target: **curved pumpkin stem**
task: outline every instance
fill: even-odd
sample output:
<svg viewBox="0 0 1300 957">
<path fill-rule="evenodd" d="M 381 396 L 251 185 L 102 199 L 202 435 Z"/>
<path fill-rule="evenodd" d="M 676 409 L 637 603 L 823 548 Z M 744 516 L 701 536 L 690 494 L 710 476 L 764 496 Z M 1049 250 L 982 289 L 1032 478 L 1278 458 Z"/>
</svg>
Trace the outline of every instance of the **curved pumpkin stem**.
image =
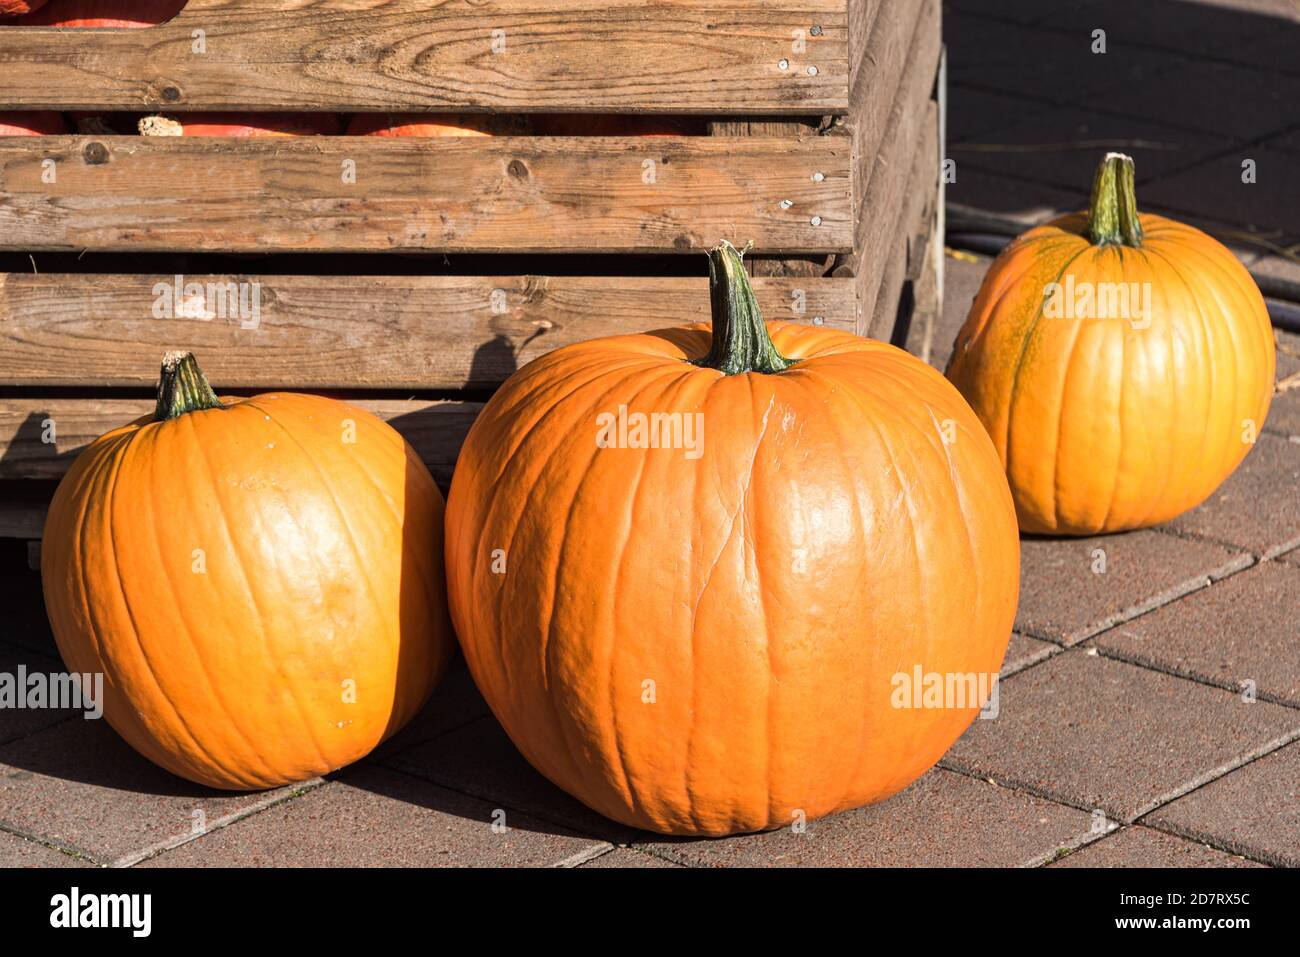
<svg viewBox="0 0 1300 957">
<path fill-rule="evenodd" d="M 725 375 L 752 372 L 768 374 L 781 372 L 795 363 L 778 352 L 768 332 L 743 265 L 741 253 L 725 240 L 708 252 L 711 299 L 712 341 L 709 353 L 695 364 L 720 371 Z"/>
<path fill-rule="evenodd" d="M 173 419 L 190 412 L 223 407 L 198 365 L 192 352 L 167 352 L 162 361 L 155 413 L 155 421 L 163 421 Z"/>
<path fill-rule="evenodd" d="M 1132 158 L 1120 153 L 1108 153 L 1101 162 L 1094 180 L 1089 211 L 1088 236 L 1093 243 L 1100 246 L 1112 245 L 1141 246 L 1144 237 L 1137 210 L 1134 183 L 1134 164 Z"/>
</svg>

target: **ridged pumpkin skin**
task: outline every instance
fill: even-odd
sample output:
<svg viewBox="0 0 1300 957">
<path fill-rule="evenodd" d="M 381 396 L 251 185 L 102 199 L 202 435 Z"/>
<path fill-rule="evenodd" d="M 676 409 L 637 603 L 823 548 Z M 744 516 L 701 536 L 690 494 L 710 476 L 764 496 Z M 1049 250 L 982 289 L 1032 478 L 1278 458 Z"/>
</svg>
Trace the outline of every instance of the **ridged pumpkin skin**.
<svg viewBox="0 0 1300 957">
<path fill-rule="evenodd" d="M 1250 434 L 1263 427 L 1274 382 L 1274 342 L 1265 303 L 1249 274 L 1227 248 L 1195 228 L 1153 214 L 1138 217 L 1144 237 L 1139 246 L 1093 244 L 1088 235 L 1089 213 L 1062 217 L 1019 236 L 991 265 L 954 347 L 947 374 L 982 419 L 1005 466 L 1022 531 L 1083 536 L 1164 523 L 1201 503 L 1230 475 L 1251 448 Z M 1150 317 L 1114 318 L 1044 317 L 1045 288 L 1072 281 L 1077 290 L 1084 283 L 1150 283 Z"/>
<path fill-rule="evenodd" d="M 767 328 L 780 354 L 799 361 L 785 372 L 728 374 L 688 363 L 710 351 L 710 328 L 699 326 L 594 340 L 558 349 L 519 370 L 485 406 L 463 446 L 448 499 L 447 566 L 452 617 L 474 680 L 515 745 L 541 773 L 595 810 L 629 825 L 670 834 L 720 835 L 779 827 L 889 797 L 928 770 L 969 724 L 977 708 L 905 710 L 891 706 L 891 676 L 920 664 L 926 672 L 997 673 L 1017 607 L 1019 554 L 1014 512 L 995 452 L 974 414 L 938 372 L 890 345 L 804 325 L 769 323 Z M 703 413 L 704 441 L 698 459 L 679 449 L 597 448 L 597 416 L 622 406 L 631 413 Z M 949 419 L 956 440 L 946 447 L 940 433 Z"/>
<path fill-rule="evenodd" d="M 398 433 L 369 413 L 326 398 L 274 392 L 156 423 L 151 415 L 102 436 L 79 457 L 57 490 L 45 527 L 41 564 L 46 604 L 60 653 L 70 672 L 103 672 L 107 720 L 139 753 L 181 777 L 218 789 L 259 789 L 308 779 L 358 760 L 418 713 L 455 647 L 445 607 L 441 553 L 443 499 L 424 466 Z M 342 441 L 347 419 L 355 424 L 355 444 Z M 355 688 L 354 704 L 344 700 L 347 687 Z"/>
</svg>

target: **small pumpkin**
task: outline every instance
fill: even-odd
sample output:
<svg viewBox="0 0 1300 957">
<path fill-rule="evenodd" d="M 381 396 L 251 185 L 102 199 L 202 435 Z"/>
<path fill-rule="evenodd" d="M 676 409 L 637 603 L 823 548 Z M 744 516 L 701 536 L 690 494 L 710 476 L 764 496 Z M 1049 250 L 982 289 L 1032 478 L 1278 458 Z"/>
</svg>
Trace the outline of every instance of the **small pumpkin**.
<svg viewBox="0 0 1300 957">
<path fill-rule="evenodd" d="M 140 134 L 145 136 L 228 137 L 299 136 L 312 135 L 338 135 L 339 123 L 337 115 L 326 113 L 195 113 L 180 115 L 152 115 L 141 118 L 138 124 Z"/>
<path fill-rule="evenodd" d="M 416 715 L 455 648 L 445 606 L 441 552 L 443 501 L 423 463 L 392 427 L 364 411 L 324 397 L 284 393 L 218 400 L 190 354 L 174 353 L 164 359 L 156 412 L 99 437 L 81 454 L 56 490 L 44 531 L 41 567 L 46 605 L 59 651 L 70 672 L 104 674 L 104 717 L 138 752 L 177 775 L 219 789 L 268 788 L 312 778 L 357 760 Z"/>
<path fill-rule="evenodd" d="M 517 371 L 486 404 L 463 445 L 448 498 L 446 560 L 452 617 L 474 680 L 510 738 L 540 773 L 600 813 L 632 826 L 673 834 L 719 835 L 778 827 L 889 797 L 928 770 L 969 724 L 981 702 L 946 708 L 897 706 L 898 679 L 915 673 L 995 675 L 1005 652 L 1017 603 L 1019 554 L 1014 511 L 995 451 L 974 413 L 937 371 L 895 347 L 837 330 L 762 320 L 739 253 L 725 243 L 710 252 L 712 324 L 591 340 L 555 350 Z"/>
<path fill-rule="evenodd" d="M 1167 521 L 1203 502 L 1240 464 L 1267 416 L 1276 368 L 1274 342 L 1265 303 L 1250 275 L 1230 251 L 1202 231 L 1164 217 L 1137 213 L 1132 159 L 1110 153 L 1099 166 L 1088 211 L 1062 217 L 1020 235 L 991 265 L 954 346 L 947 374 L 984 422 L 1004 465 L 1024 532 L 1085 535 L 1145 527 Z"/>
<path fill-rule="evenodd" d="M 68 132 L 63 116 L 59 113 L 51 111 L 15 111 L 13 112 L 0 112 L 0 136 L 22 136 L 59 135 Z"/>
<path fill-rule="evenodd" d="M 355 114 L 347 125 L 347 135 L 394 137 L 475 137 L 508 135 L 524 132 L 527 128 L 521 118 L 488 114 L 404 114 L 379 113 L 375 114 Z"/>
<path fill-rule="evenodd" d="M 34 4 L 32 11 L 13 22 L 20 25 L 77 28 L 144 28 L 164 23 L 175 17 L 185 5 L 186 0 L 48 0 L 47 4 Z"/>
</svg>

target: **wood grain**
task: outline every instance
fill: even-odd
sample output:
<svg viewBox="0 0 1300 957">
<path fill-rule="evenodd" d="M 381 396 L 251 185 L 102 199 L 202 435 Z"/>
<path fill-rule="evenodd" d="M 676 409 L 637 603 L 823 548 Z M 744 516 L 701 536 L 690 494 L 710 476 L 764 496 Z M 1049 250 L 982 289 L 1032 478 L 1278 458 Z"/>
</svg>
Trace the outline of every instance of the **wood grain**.
<svg viewBox="0 0 1300 957">
<path fill-rule="evenodd" d="M 631 253 L 703 251 L 725 237 L 740 246 L 752 239 L 756 252 L 780 254 L 847 252 L 853 236 L 849 141 L 843 137 L 754 138 L 730 137 L 605 138 L 530 137 L 415 139 L 344 137 L 258 138 L 170 138 L 65 136 L 0 139 L 0 248 L 24 250 L 208 251 L 382 251 L 411 249 L 469 252 Z M 355 182 L 345 182 L 348 164 L 355 164 Z"/>
<path fill-rule="evenodd" d="M 707 278 L 515 276 L 387 277 L 192 275 L 175 276 L 78 274 L 0 274 L 0 384 L 11 386 L 152 387 L 161 355 L 172 348 L 194 351 L 217 388 L 388 388 L 445 389 L 494 387 L 521 365 L 557 347 L 596 336 L 631 333 L 710 318 Z M 854 330 L 856 301 L 851 279 L 757 278 L 753 283 L 764 316 Z"/>
<path fill-rule="evenodd" d="M 151 29 L 82 31 L 0 26 L 0 62 L 6 65 L 0 108 L 248 110 L 447 110 L 704 113 L 846 113 L 849 104 L 848 0 L 440 0 L 192 0 L 173 21 Z M 791 52 L 796 29 L 806 33 L 804 54 Z M 194 53 L 194 30 L 204 30 L 205 52 Z"/>
<path fill-rule="evenodd" d="M 55 479 L 61 477 L 84 447 L 107 431 L 153 411 L 152 400 L 120 399 L 95 400 L 62 398 L 5 400 L 0 406 L 0 479 Z M 482 404 L 471 401 L 379 400 L 354 400 L 350 402 L 387 420 L 413 445 L 439 482 L 446 486 L 460 447 Z"/>
<path fill-rule="evenodd" d="M 923 270 L 937 203 L 937 184 L 939 173 L 937 107 L 931 100 L 925 112 L 919 140 L 909 163 L 902 201 L 895 223 L 881 246 L 880 255 L 887 264 L 875 295 L 867 299 L 873 310 L 868 335 L 896 342 L 896 325 L 900 319 L 900 297 L 907 282 L 913 283 L 905 320 L 910 328 L 897 344 L 907 347 L 926 343 L 917 320 L 927 318 L 918 314 L 918 291 L 914 287 Z"/>
</svg>

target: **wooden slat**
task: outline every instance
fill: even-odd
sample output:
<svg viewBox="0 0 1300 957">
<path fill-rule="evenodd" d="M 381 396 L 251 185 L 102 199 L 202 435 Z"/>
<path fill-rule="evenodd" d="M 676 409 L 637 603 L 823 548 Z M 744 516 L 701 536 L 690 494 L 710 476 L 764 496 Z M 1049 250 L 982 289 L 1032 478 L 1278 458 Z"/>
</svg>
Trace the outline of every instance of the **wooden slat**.
<svg viewBox="0 0 1300 957">
<path fill-rule="evenodd" d="M 941 0 L 898 0 L 885 6 L 873 22 L 868 44 L 868 63 L 860 73 L 851 95 L 854 148 L 855 245 L 860 246 L 864 234 L 876 225 L 875 210 L 870 206 L 869 198 L 880 193 L 878 188 L 873 192 L 871 181 L 890 133 L 890 125 L 914 117 L 929 97 L 935 81 L 941 44 Z"/>
<path fill-rule="evenodd" d="M 90 109 L 97 108 L 379 110 L 616 111 L 719 113 L 844 113 L 848 104 L 848 0 L 559 0 L 313 0 L 194 0 L 170 23 L 145 30 L 87 31 L 0 27 L 0 61 L 6 66 L 0 108 Z M 807 33 L 805 54 L 792 53 L 793 31 Z M 206 52 L 195 53 L 192 32 L 205 31 Z"/>
<path fill-rule="evenodd" d="M 887 264 L 871 307 L 873 311 L 867 335 L 891 341 L 898 318 L 900 298 L 905 282 L 919 279 L 925 260 L 926 249 L 937 203 L 939 173 L 937 107 L 931 100 L 927 105 L 919 140 L 910 161 L 899 214 L 881 247 L 881 254 Z M 919 354 L 928 348 L 928 339 L 919 322 L 902 343 Z M 917 291 L 913 290 L 908 321 L 916 319 Z"/>
<path fill-rule="evenodd" d="M 27 250 L 208 251 L 373 251 L 423 249 L 462 252 L 680 252 L 704 250 L 725 237 L 740 245 L 753 239 L 757 252 L 786 254 L 848 252 L 853 236 L 849 141 L 845 137 L 755 138 L 738 137 L 596 138 L 533 137 L 406 139 L 328 137 L 276 138 L 62 137 L 0 139 L 0 248 Z M 344 182 L 347 164 L 355 164 L 355 182 Z"/>
<path fill-rule="evenodd" d="M 881 0 L 848 0 L 849 73 L 850 102 L 852 106 L 852 92 L 857 82 L 858 75 L 863 65 L 868 62 L 866 56 L 871 26 L 880 12 Z"/>
<path fill-rule="evenodd" d="M 62 399 L 8 399 L 0 403 L 0 479 L 54 479 L 62 476 L 83 448 L 103 433 L 153 411 L 153 401 L 128 399 L 98 400 Z M 482 404 L 465 401 L 388 400 L 355 400 L 350 403 L 371 412 L 390 422 L 414 446 L 439 482 L 445 485 L 449 481 L 455 457 Z M 54 442 L 44 442 L 52 426 Z"/>
<path fill-rule="evenodd" d="M 591 337 L 636 332 L 710 318 L 706 278 L 501 276 L 373 277 L 301 276 L 184 276 L 179 297 L 174 276 L 78 274 L 0 274 L 0 386 L 152 386 L 161 354 L 170 349 L 193 350 L 217 388 L 389 388 L 444 389 L 496 386 L 519 366 L 554 348 Z M 853 331 L 857 304 L 851 279 L 757 278 L 753 286 L 767 318 L 811 322 Z"/>
</svg>

